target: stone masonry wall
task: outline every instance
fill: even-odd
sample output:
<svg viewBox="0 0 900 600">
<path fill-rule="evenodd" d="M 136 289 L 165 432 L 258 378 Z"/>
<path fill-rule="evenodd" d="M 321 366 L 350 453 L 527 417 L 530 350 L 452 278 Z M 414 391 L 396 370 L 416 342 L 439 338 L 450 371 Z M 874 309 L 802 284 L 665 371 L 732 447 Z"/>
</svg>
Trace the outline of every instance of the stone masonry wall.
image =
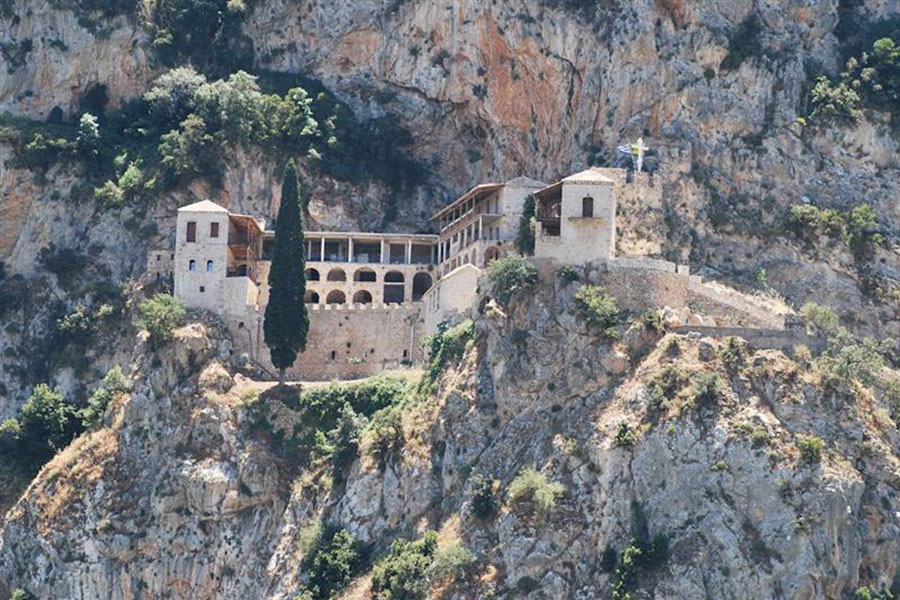
<svg viewBox="0 0 900 600">
<path fill-rule="evenodd" d="M 288 370 L 288 378 L 292 380 L 323 381 L 334 379 L 353 379 L 371 376 L 386 370 L 396 369 L 422 360 L 421 340 L 423 325 L 420 305 L 408 303 L 401 305 L 344 305 L 330 306 L 308 305 L 310 325 L 306 351 L 300 354 L 293 368 Z M 242 320 L 231 318 L 227 320 L 238 353 L 246 352 L 265 368 L 272 369 L 268 350 L 262 340 L 262 314 L 248 309 L 247 318 Z"/>
</svg>

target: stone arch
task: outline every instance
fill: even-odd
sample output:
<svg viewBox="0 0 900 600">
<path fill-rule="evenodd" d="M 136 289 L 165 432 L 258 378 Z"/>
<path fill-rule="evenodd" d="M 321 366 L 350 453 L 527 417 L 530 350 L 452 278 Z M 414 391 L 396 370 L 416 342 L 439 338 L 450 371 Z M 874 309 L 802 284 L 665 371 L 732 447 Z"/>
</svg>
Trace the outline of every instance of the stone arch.
<svg viewBox="0 0 900 600">
<path fill-rule="evenodd" d="M 320 299 L 319 294 L 312 290 L 307 290 L 304 297 L 304 302 L 308 304 L 318 304 Z"/>
<path fill-rule="evenodd" d="M 339 290 L 333 290 L 329 292 L 326 298 L 326 304 L 333 305 L 341 305 L 346 303 L 346 297 L 343 291 Z"/>
<path fill-rule="evenodd" d="M 355 271 L 353 278 L 353 282 L 375 282 L 377 278 L 375 271 L 370 268 L 364 267 Z"/>
<path fill-rule="evenodd" d="M 353 304 L 370 304 L 374 301 L 370 292 L 366 290 L 359 290 L 354 294 L 353 299 Z"/>
<path fill-rule="evenodd" d="M 500 258 L 501 254 L 500 250 L 496 246 L 492 246 L 485 250 L 484 257 L 484 266 L 488 266 L 490 262 L 491 262 Z"/>
<path fill-rule="evenodd" d="M 195 271 L 196 269 L 196 260 L 192 259 L 189 260 L 188 269 L 190 271 Z"/>
<path fill-rule="evenodd" d="M 212 260 L 207 260 L 206 265 L 206 272 L 210 272 L 214 271 L 214 261 Z"/>
<path fill-rule="evenodd" d="M 341 281 L 346 281 L 346 274 L 344 270 L 340 268 L 334 268 L 329 271 L 327 275 L 327 281 L 336 282 Z"/>
<path fill-rule="evenodd" d="M 320 281 L 320 274 L 318 270 L 314 268 L 306 268 L 306 281 Z"/>
<path fill-rule="evenodd" d="M 384 275 L 383 298 L 384 304 L 402 304 L 405 299 L 405 278 L 402 272 L 396 271 L 390 271 Z"/>
<path fill-rule="evenodd" d="M 418 272 L 413 276 L 412 301 L 419 301 L 432 285 L 433 281 L 431 275 L 425 272 Z"/>
</svg>

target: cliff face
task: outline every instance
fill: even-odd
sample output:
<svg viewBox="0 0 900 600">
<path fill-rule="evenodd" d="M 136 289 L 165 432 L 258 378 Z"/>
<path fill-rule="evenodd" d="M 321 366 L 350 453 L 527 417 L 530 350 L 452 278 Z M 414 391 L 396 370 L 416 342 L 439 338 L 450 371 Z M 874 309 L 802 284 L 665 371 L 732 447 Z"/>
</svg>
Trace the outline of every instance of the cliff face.
<svg viewBox="0 0 900 600">
<path fill-rule="evenodd" d="M 364 451 L 335 486 L 321 470 L 296 471 L 252 425 L 252 411 L 241 398 L 250 385 L 227 374 L 228 344 L 215 329 L 188 328 L 162 357 L 152 358 L 139 346 L 132 369 L 138 385 L 102 430 L 81 438 L 46 467 L 7 518 L 0 539 L 0 580 L 46 597 L 175 598 L 290 597 L 302 582 L 303 529 L 317 518 L 338 523 L 381 551 L 394 537 L 427 527 L 455 531 L 478 556 L 481 582 L 456 597 L 488 597 L 491 589 L 560 598 L 607 597 L 618 577 L 601 556 L 621 553 L 633 538 L 663 533 L 670 541 L 667 561 L 644 570 L 632 597 L 835 598 L 864 584 L 885 586 L 897 571 L 897 520 L 888 507 L 897 492 L 897 440 L 884 408 L 865 391 L 826 391 L 804 358 L 760 350 L 736 367 L 723 363 L 714 340 L 683 340 L 677 358 L 656 337 L 633 334 L 621 345 L 599 341 L 572 318 L 571 291 L 547 291 L 508 314 L 493 310 L 479 319 L 477 341 L 432 394 L 403 417 L 404 452 L 384 460 Z M 395 118 L 410 135 L 409 152 L 428 173 L 419 186 L 403 192 L 391 229 L 422 231 L 432 210 L 475 183 L 524 175 L 547 180 L 615 156 L 615 146 L 641 137 L 658 153 L 660 201 L 628 196 L 619 209 L 620 253 L 645 250 L 745 285 L 763 268 L 769 285 L 796 306 L 810 300 L 835 307 L 854 330 L 882 337 L 900 335 L 897 307 L 898 137 L 886 114 L 869 110 L 858 123 L 803 125 L 812 73 L 841 70 L 848 28 L 898 16 L 889 2 L 787 1 L 756 3 L 664 0 L 583 4 L 548 0 L 417 2 L 255 0 L 242 23 L 258 71 L 281 71 L 312 77 L 350 106 L 358 119 Z M 165 191 L 141 205 L 109 210 L 70 200 L 86 172 L 64 161 L 45 171 L 21 166 L 0 126 L 0 255 L 7 279 L 18 274 L 29 293 L 0 317 L 0 418 L 14 415 L 36 382 L 49 380 L 72 396 L 91 388 L 110 365 L 127 361 L 134 334 L 127 324 L 94 340 L 86 373 L 65 365 L 46 373 L 29 368 L 47 349 L 39 342 L 57 319 L 80 303 L 98 304 L 91 286 L 101 280 L 127 284 L 143 273 L 146 248 L 170 245 L 176 207 L 204 198 L 271 220 L 278 204 L 278 166 L 252 150 L 230 150 L 221 182 L 197 181 Z M 106 86 L 110 109 L 145 92 L 162 68 L 140 14 L 105 18 L 78 8 L 83 2 L 0 0 L 0 113 L 44 121 L 57 106 L 71 119 L 96 85 Z M 368 230 L 382 227 L 387 186 L 374 180 L 342 181 L 301 164 L 312 191 L 309 227 Z M 865 201 L 873 207 L 888 243 L 861 262 L 838 237 L 824 235 L 806 248 L 785 228 L 789 207 L 799 204 L 846 209 Z M 486 521 L 472 517 L 471 472 L 497 479 L 502 491 L 524 466 L 535 466 L 567 491 L 546 518 L 511 504 Z M 53 275 L 39 257 L 51 244 L 90 259 L 76 276 Z M 692 382 L 698 372 L 718 372 L 725 389 L 711 404 L 695 403 Z M 797 448 L 803 434 L 827 440 L 822 462 L 808 462 Z M 684 375 L 663 402 L 652 391 L 671 366 Z M 872 279 L 894 288 L 885 301 L 869 293 Z M 623 421 L 635 437 L 617 435 Z"/>
<path fill-rule="evenodd" d="M 764 267 L 772 285 L 798 304 L 813 293 L 848 310 L 866 302 L 852 257 L 836 247 L 798 267 L 798 249 L 783 239 L 787 207 L 802 202 L 843 207 L 864 201 L 872 205 L 889 232 L 897 226 L 896 141 L 883 113 L 872 112 L 858 124 L 803 128 L 796 119 L 808 113 L 807 90 L 815 70 L 839 71 L 845 46 L 834 32 L 842 22 L 875 22 L 893 15 L 882 2 L 852 7 L 836 1 L 752 4 L 705 2 L 606 3 L 590 9 L 533 0 L 498 5 L 481 3 L 290 2 L 275 0 L 254 2 L 242 28 L 254 50 L 256 68 L 314 76 L 352 108 L 360 119 L 393 116 L 412 135 L 411 154 L 431 171 L 426 183 L 402 196 L 395 228 L 422 229 L 431 210 L 475 183 L 525 174 L 550 181 L 594 160 L 611 160 L 616 146 L 642 136 L 658 153 L 667 222 L 647 233 L 672 256 L 743 279 Z M 0 41 L 14 49 L 29 39 L 30 52 L 7 51 L 7 71 L 0 74 L 0 107 L 16 114 L 44 120 L 55 105 L 72 115 L 93 84 L 107 85 L 111 106 L 142 93 L 161 68 L 154 61 L 147 35 L 136 16 L 104 20 L 92 12 L 95 34 L 85 28 L 83 14 L 42 2 L 12 2 L 13 25 L 0 34 Z M 383 187 L 366 181 L 338 182 L 315 175 L 311 208 L 312 226 L 369 229 L 381 226 Z M 270 217 L 275 194 L 274 165 L 262 165 L 253 153 L 237 153 L 222 186 L 194 190 L 237 208 Z M 40 211 L 22 211 L 21 193 L 5 192 L 1 208 L 5 213 L 0 256 L 12 270 L 28 269 L 28 259 L 14 253 L 18 232 L 41 227 Z M 897 262 L 892 252 L 874 259 L 869 273 L 897 280 Z M 871 328 L 886 323 L 898 328 L 891 311 L 871 306 L 860 318 Z M 158 200 L 163 215 L 182 198 L 180 189 Z M 6 186 L 29 175 L 5 167 L 1 178 Z M 43 185 L 26 192 L 29 197 L 48 195 L 59 187 Z M 752 20 L 754 35 L 740 35 Z"/>
<path fill-rule="evenodd" d="M 898 526 L 889 501 L 897 492 L 897 434 L 879 403 L 866 392 L 826 391 L 803 358 L 794 359 L 774 350 L 726 354 L 725 342 L 651 334 L 634 329 L 612 346 L 587 330 L 573 314 L 572 288 L 548 286 L 529 301 L 516 301 L 508 312 L 489 306 L 462 361 L 445 372 L 432 395 L 411 406 L 402 417 L 402 450 L 376 455 L 366 443 L 339 483 L 320 467 L 301 471 L 281 458 L 253 423 L 246 382 L 227 375 L 228 345 L 213 326 L 190 325 L 155 359 L 137 350 L 132 397 L 113 408 L 105 428 L 81 438 L 46 467 L 8 516 L 0 543 L 0 575 L 13 587 L 23 587 L 42 597 L 132 598 L 135 589 L 150 597 L 193 598 L 251 597 L 290 598 L 306 579 L 304 531 L 317 519 L 344 527 L 379 551 L 398 535 L 418 535 L 427 527 L 462 540 L 476 556 L 477 579 L 457 590 L 455 598 L 477 598 L 519 590 L 520 597 L 609 598 L 620 577 L 610 564 L 635 539 L 667 539 L 667 552 L 652 565 L 644 563 L 627 587 L 633 598 L 837 598 L 863 585 L 888 586 L 897 568 Z M 509 482 L 529 465 L 566 488 L 548 514 L 506 499 Z M 483 520 L 472 512 L 474 473 L 494 479 L 501 510 Z M 269 399 L 269 419 L 288 436 L 292 409 Z M 715 372 L 723 385 L 711 396 L 698 395 L 696 381 Z M 820 459 L 801 452 L 804 435 L 827 440 Z M 364 573 L 351 589 L 365 598 L 369 579 Z M 526 344 L 515 332 L 533 332 Z"/>
</svg>

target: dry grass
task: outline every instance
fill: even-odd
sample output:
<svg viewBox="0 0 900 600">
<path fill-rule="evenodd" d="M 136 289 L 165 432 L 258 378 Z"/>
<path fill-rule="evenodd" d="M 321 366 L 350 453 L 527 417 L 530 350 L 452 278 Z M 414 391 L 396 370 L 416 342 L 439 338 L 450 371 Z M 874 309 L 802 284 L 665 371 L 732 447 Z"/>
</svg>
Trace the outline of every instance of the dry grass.
<svg viewBox="0 0 900 600">
<path fill-rule="evenodd" d="M 73 503 L 81 499 L 89 487 L 97 483 L 105 474 L 107 469 L 114 461 L 119 449 L 118 431 L 111 429 L 102 429 L 95 432 L 81 436 L 51 460 L 42 470 L 34 481 L 28 493 L 32 498 L 40 516 L 38 525 L 40 533 L 45 534 L 56 528 L 62 517 Z"/>
<path fill-rule="evenodd" d="M 371 582 L 371 573 L 369 573 L 354 579 L 338 598 L 338 600 L 370 600 L 372 597 Z"/>
</svg>

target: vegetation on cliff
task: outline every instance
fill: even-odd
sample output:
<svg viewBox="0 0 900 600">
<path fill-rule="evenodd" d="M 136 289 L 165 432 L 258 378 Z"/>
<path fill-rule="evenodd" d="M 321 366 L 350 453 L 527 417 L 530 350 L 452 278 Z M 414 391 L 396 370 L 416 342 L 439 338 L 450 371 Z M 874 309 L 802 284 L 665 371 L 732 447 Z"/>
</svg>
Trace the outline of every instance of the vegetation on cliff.
<svg viewBox="0 0 900 600">
<path fill-rule="evenodd" d="M 59 121 L 43 123 L 6 115 L 0 117 L 0 141 L 15 146 L 14 164 L 43 173 L 59 162 L 78 169 L 82 180 L 72 191 L 74 201 L 94 200 L 99 208 L 108 209 L 131 205 L 140 209 L 161 192 L 183 186 L 199 177 L 217 183 L 236 148 L 254 149 L 274 164 L 291 157 L 299 157 L 314 171 L 354 182 L 370 178 L 384 182 L 397 194 L 422 178 L 424 170 L 401 151 L 410 138 L 401 129 L 385 120 L 361 123 L 350 110 L 314 81 L 268 74 L 262 79 L 265 84 L 282 92 L 264 93 L 259 78 L 242 71 L 211 81 L 188 66 L 164 72 L 141 98 L 128 101 L 121 108 L 107 112 L 105 91 L 101 88 L 89 112 L 82 112 L 71 125 Z M 390 194 L 385 200 L 386 220 L 393 219 L 397 207 Z M 393 143 L 384 147 L 378 140 L 387 136 Z M 299 82 L 316 91 L 309 93 Z"/>
</svg>

